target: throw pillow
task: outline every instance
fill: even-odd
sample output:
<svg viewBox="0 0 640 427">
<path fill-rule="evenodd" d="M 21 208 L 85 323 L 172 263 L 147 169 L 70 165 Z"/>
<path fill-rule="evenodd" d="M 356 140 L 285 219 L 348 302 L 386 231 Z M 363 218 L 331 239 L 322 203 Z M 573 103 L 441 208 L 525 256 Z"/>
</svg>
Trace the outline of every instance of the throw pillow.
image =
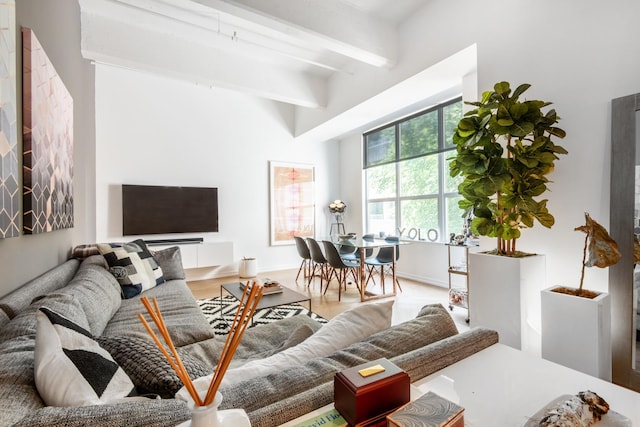
<svg viewBox="0 0 640 427">
<path fill-rule="evenodd" d="M 362 304 L 341 313 L 333 318 L 310 337 L 299 344 L 267 358 L 250 361 L 240 367 L 228 369 L 222 380 L 221 386 L 226 387 L 252 378 L 266 375 L 284 370 L 293 365 L 300 364 L 311 359 L 327 356 L 354 343 L 362 340 L 382 330 L 388 329 L 391 325 L 393 300 L 384 303 L 372 304 Z M 205 393 L 211 380 L 211 375 L 193 381 L 199 393 Z M 188 393 L 184 386 L 176 396 L 185 400 L 189 400 Z"/>
<path fill-rule="evenodd" d="M 44 402 L 49 406 L 82 406 L 102 404 L 135 395 L 135 387 L 125 372 L 120 368 L 107 351 L 100 347 L 88 331 L 61 315 L 45 307 L 41 307 L 36 314 L 37 325 L 36 330 L 34 374 L 36 387 Z"/>
<path fill-rule="evenodd" d="M 178 279 L 183 280 L 185 279 L 185 273 L 183 267 L 180 248 L 178 246 L 175 246 L 156 251 L 150 251 L 159 264 L 163 272 L 164 280 L 174 280 Z"/>
<path fill-rule="evenodd" d="M 180 379 L 163 354 L 153 342 L 139 338 L 116 336 L 101 336 L 95 338 L 102 348 L 107 350 L 128 375 L 141 393 L 152 393 L 157 394 L 164 398 L 173 398 L 175 394 L 183 385 Z M 188 354 L 177 349 L 180 358 L 191 378 L 197 378 L 210 374 L 211 370 L 201 362 Z"/>
<path fill-rule="evenodd" d="M 163 273 L 157 261 L 151 254 L 143 240 L 139 239 L 132 242 L 126 243 L 122 245 L 118 244 L 98 244 L 98 248 L 106 261 L 110 272 L 117 279 L 121 286 L 124 299 L 131 298 L 164 282 Z"/>
</svg>

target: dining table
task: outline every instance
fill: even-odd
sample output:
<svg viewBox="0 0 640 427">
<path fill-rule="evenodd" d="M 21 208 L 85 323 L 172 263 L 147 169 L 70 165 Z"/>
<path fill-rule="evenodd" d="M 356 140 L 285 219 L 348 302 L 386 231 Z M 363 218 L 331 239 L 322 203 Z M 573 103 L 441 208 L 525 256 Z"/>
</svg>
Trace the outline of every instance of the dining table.
<svg viewBox="0 0 640 427">
<path fill-rule="evenodd" d="M 356 251 L 359 251 L 359 257 L 360 263 L 359 270 L 360 284 L 359 288 L 360 292 L 360 297 L 362 302 L 382 298 L 392 297 L 397 295 L 396 269 L 395 268 L 398 246 L 409 244 L 409 242 L 393 238 L 389 238 L 375 237 L 371 238 L 354 235 L 332 235 L 329 239 L 336 247 L 347 246 L 354 247 Z M 366 290 L 366 253 L 367 249 L 378 249 L 384 247 L 393 247 L 392 266 L 392 292 L 375 293 Z"/>
</svg>

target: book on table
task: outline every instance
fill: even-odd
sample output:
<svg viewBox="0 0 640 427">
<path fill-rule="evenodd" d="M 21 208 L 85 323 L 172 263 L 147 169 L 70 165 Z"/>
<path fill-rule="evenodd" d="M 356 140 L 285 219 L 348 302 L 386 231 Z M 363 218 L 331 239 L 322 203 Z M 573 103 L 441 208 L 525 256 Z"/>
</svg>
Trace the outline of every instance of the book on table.
<svg viewBox="0 0 640 427">
<path fill-rule="evenodd" d="M 262 282 L 263 288 L 263 295 L 277 294 L 283 292 L 283 287 L 276 281 L 266 280 Z M 250 289 L 253 282 L 240 282 L 240 290 L 244 290 L 248 283 Z"/>
</svg>

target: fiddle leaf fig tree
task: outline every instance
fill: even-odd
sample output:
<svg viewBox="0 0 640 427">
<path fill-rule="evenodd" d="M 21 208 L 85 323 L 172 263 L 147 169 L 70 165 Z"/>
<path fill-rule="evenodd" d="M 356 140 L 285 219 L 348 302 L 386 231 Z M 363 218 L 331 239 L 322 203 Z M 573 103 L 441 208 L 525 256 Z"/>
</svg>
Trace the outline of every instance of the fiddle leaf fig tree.
<svg viewBox="0 0 640 427">
<path fill-rule="evenodd" d="M 554 109 L 542 112 L 550 103 L 537 100 L 520 100 L 521 95 L 529 88 L 530 84 L 522 84 L 512 91 L 509 82 L 499 82 L 494 85 L 494 90 L 484 92 L 480 102 L 465 102 L 477 108 L 467 112 L 459 122 L 453 138 L 457 153 L 450 164 L 450 175 L 464 177 L 457 190 L 463 198 L 458 203 L 465 216 L 472 214 L 471 230 L 476 234 L 497 238 L 497 255 L 516 256 L 516 240 L 521 236 L 521 229 L 533 227 L 535 221 L 548 228 L 554 225 L 554 218 L 547 209 L 547 199 L 539 199 L 547 190 L 548 176 L 554 169 L 554 164 L 560 154 L 567 154 L 566 150 L 553 142 L 552 137 L 565 138 L 565 131 L 556 126 L 559 119 Z"/>
</svg>

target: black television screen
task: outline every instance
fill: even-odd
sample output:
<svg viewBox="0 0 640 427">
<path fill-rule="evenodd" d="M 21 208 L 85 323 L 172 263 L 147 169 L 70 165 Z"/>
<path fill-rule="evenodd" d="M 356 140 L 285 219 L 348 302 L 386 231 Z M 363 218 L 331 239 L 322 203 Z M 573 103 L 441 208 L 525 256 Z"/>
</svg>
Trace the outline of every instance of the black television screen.
<svg viewBox="0 0 640 427">
<path fill-rule="evenodd" d="M 122 205 L 123 235 L 141 235 L 175 233 L 212 232 L 218 232 L 218 199 L 217 188 L 203 187 L 186 187 L 164 186 L 132 185 L 122 184 Z"/>
</svg>

